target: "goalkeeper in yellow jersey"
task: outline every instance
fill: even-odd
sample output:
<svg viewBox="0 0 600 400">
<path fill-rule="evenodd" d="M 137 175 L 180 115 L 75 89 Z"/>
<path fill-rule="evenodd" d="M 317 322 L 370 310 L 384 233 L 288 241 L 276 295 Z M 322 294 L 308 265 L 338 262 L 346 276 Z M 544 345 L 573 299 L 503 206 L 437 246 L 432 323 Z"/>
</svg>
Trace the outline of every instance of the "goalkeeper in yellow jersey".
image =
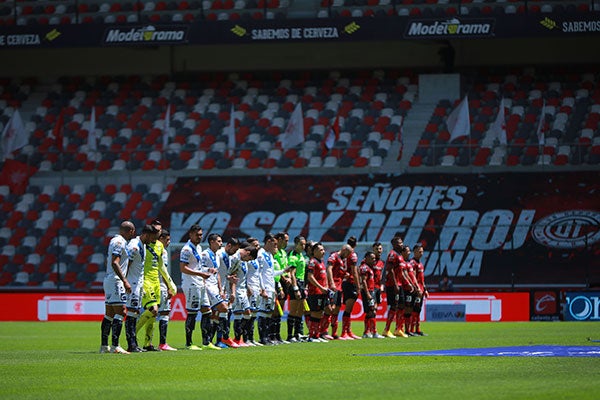
<svg viewBox="0 0 600 400">
<path fill-rule="evenodd" d="M 152 238 L 146 246 L 146 250 L 144 262 L 144 276 L 142 305 L 144 310 L 139 319 L 136 326 L 136 333 L 139 333 L 142 328 L 146 327 L 144 343 L 143 349 L 147 351 L 161 351 L 152 345 L 152 334 L 156 317 L 157 317 L 160 303 L 160 283 L 159 274 L 162 274 L 165 269 L 163 261 L 163 253 L 165 250 L 162 242 L 158 240 L 159 233 Z M 161 231 L 162 226 L 159 221 L 152 221 L 152 225 Z"/>
<path fill-rule="evenodd" d="M 169 258 L 167 248 L 170 246 L 171 238 L 169 231 L 165 229 L 162 229 L 158 240 L 163 243 L 164 249 L 162 256 L 163 262 L 163 267 L 160 271 L 160 286 L 161 292 L 159 308 L 159 314 L 158 318 L 159 324 L 159 331 L 160 339 L 159 350 L 164 351 L 175 351 L 178 350 L 168 345 L 167 340 L 166 342 L 168 325 L 171 309 L 171 299 L 177 292 L 177 288 L 169 274 Z M 152 336 L 151 331 L 148 335 Z"/>
</svg>

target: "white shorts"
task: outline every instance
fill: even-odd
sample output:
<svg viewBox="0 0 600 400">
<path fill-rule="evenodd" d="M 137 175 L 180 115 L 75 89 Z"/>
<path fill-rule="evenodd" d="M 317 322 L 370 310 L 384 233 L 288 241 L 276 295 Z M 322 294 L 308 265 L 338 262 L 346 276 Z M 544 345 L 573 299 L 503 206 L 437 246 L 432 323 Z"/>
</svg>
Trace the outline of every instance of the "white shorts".
<svg viewBox="0 0 600 400">
<path fill-rule="evenodd" d="M 273 291 L 269 291 L 267 290 L 266 292 L 268 296 L 269 297 L 263 297 L 259 295 L 258 298 L 259 299 L 258 306 L 258 312 L 260 312 L 270 314 L 273 312 L 274 308 L 274 304 L 275 294 Z"/>
<path fill-rule="evenodd" d="M 204 297 L 205 287 L 201 286 L 192 285 L 188 286 L 182 286 L 182 287 L 186 300 L 186 310 L 191 311 L 199 311 L 202 298 Z"/>
<path fill-rule="evenodd" d="M 161 284 L 160 297 L 160 302 L 158 310 L 160 312 L 170 312 L 171 310 L 171 299 L 168 299 L 168 292 L 167 288 L 162 285 Z"/>
<path fill-rule="evenodd" d="M 236 296 L 233 305 L 232 309 L 234 313 L 238 313 L 246 311 L 251 309 L 250 302 L 247 295 L 247 291 L 246 289 L 236 290 Z"/>
<path fill-rule="evenodd" d="M 123 283 L 120 279 L 104 279 L 103 283 L 103 287 L 105 295 L 105 305 L 122 305 L 126 303 L 127 295 Z"/>
<path fill-rule="evenodd" d="M 131 311 L 138 311 L 141 306 L 142 295 L 143 285 L 143 281 L 139 281 L 135 282 L 130 282 L 131 286 L 131 292 L 127 296 L 127 300 L 126 304 L 127 308 Z"/>
<path fill-rule="evenodd" d="M 205 292 L 201 304 L 202 307 L 208 307 L 215 308 L 219 304 L 225 302 L 225 301 L 221 296 L 219 292 L 218 286 L 210 285 L 206 285 Z"/>
<path fill-rule="evenodd" d="M 259 295 L 260 289 L 251 289 L 252 291 L 252 295 L 248 296 L 247 295 L 250 306 L 251 311 L 257 311 L 258 309 L 259 299 Z"/>
</svg>

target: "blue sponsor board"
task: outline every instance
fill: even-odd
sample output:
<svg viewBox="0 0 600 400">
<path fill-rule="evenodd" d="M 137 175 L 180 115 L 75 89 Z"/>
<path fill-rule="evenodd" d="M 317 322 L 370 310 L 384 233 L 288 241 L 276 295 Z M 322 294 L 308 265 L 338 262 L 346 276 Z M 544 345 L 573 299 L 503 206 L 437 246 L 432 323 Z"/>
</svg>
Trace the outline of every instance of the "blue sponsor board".
<svg viewBox="0 0 600 400">
<path fill-rule="evenodd" d="M 564 346 L 542 345 L 524 346 L 483 348 L 470 348 L 426 351 L 418 352 L 401 352 L 374 354 L 363 354 L 366 356 L 493 356 L 516 357 L 600 357 L 600 346 Z"/>
<path fill-rule="evenodd" d="M 457 322 L 466 322 L 466 306 L 463 304 L 432 304 L 426 306 L 426 321 L 432 321 Z"/>
<path fill-rule="evenodd" d="M 600 292 L 596 291 L 597 292 L 566 292 L 565 298 L 564 315 L 564 320 L 569 321 L 600 321 Z"/>
</svg>

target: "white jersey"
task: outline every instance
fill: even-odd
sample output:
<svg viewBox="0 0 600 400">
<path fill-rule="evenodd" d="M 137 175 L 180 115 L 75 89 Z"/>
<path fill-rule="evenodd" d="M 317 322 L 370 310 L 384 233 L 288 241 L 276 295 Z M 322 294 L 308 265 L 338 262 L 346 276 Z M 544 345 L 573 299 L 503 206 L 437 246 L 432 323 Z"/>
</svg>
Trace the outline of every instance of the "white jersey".
<svg viewBox="0 0 600 400">
<path fill-rule="evenodd" d="M 125 238 L 119 234 L 118 234 L 111 239 L 108 247 L 107 268 L 105 279 L 120 280 L 113 269 L 112 264 L 112 259 L 113 255 L 120 257 L 120 262 L 119 267 L 124 277 L 127 273 L 127 268 L 129 259 L 127 251 L 127 242 Z"/>
<path fill-rule="evenodd" d="M 217 260 L 216 255 L 210 248 L 203 251 L 201 255 L 201 271 L 209 275 L 208 269 L 213 268 L 218 271 L 219 265 Z M 205 279 L 206 286 L 218 287 L 218 272 L 211 275 Z M 218 249 L 217 253 L 220 251 Z"/>
<path fill-rule="evenodd" d="M 246 276 L 247 286 L 254 291 L 257 292 L 260 290 L 260 282 L 258 268 L 259 270 L 259 265 L 257 259 L 246 262 L 247 269 Z"/>
<path fill-rule="evenodd" d="M 146 249 L 144 244 L 139 236 L 130 241 L 128 245 L 129 260 L 130 260 L 129 268 L 127 272 L 127 278 L 130 283 L 135 282 L 142 282 L 144 275 L 144 261 L 146 253 Z"/>
<path fill-rule="evenodd" d="M 229 286 L 227 283 L 227 278 L 228 272 L 230 268 L 232 255 L 231 257 L 226 251 L 225 248 L 220 248 L 216 253 L 216 257 L 218 265 L 218 272 L 222 285 L 227 292 L 229 291 Z"/>
<path fill-rule="evenodd" d="M 189 240 L 182 248 L 180 254 L 180 262 L 187 264 L 188 268 L 194 271 L 201 271 L 201 264 L 200 264 L 202 249 L 200 245 L 195 245 Z M 195 286 L 204 287 L 204 280 L 201 276 L 197 275 L 193 275 L 182 273 L 182 286 Z"/>
<path fill-rule="evenodd" d="M 233 275 L 237 277 L 237 282 L 236 286 L 237 290 L 246 290 L 247 286 L 247 269 L 248 267 L 246 262 L 242 261 L 238 250 L 234 255 L 230 257 L 230 265 L 228 271 L 228 275 Z"/>
<path fill-rule="evenodd" d="M 164 268 L 168 271 L 169 271 L 169 255 L 165 248 L 162 254 L 162 259 Z M 165 293 L 168 289 L 163 277 L 159 272 L 159 277 L 160 287 L 161 291 L 165 291 Z"/>
<path fill-rule="evenodd" d="M 257 261 L 259 266 L 258 270 L 258 274 L 260 282 L 260 288 L 264 289 L 268 292 L 275 292 L 275 264 L 277 262 L 272 254 L 263 248 L 258 251 Z"/>
</svg>

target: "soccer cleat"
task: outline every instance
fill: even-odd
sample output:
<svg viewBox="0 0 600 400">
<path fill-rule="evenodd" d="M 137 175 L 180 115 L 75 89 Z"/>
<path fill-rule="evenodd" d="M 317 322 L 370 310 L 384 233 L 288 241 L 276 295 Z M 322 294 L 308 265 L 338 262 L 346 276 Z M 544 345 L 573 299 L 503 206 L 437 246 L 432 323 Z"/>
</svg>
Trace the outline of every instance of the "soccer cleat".
<svg viewBox="0 0 600 400">
<path fill-rule="evenodd" d="M 383 336 L 387 338 L 395 338 L 397 337 L 388 330 L 386 330 L 383 332 Z"/>
<path fill-rule="evenodd" d="M 328 341 L 333 340 L 334 340 L 334 337 L 326 333 L 324 333 L 320 335 L 320 337 Z"/>
<path fill-rule="evenodd" d="M 394 335 L 397 337 L 401 337 L 406 338 L 409 336 L 407 335 L 400 329 L 396 329 L 396 332 L 395 330 Z"/>
<path fill-rule="evenodd" d="M 314 343 L 321 343 L 321 340 L 318 338 L 309 337 L 307 340 L 307 342 Z"/>
<path fill-rule="evenodd" d="M 263 344 L 254 340 L 252 340 L 249 342 L 252 346 L 256 346 L 259 347 L 263 346 Z"/>
<path fill-rule="evenodd" d="M 138 353 L 145 352 L 147 351 L 137 346 L 134 347 L 130 347 L 126 350 L 130 353 Z"/>
<path fill-rule="evenodd" d="M 233 339 L 233 343 L 234 343 L 239 347 L 250 347 L 250 345 L 246 343 L 240 338 L 241 339 L 235 340 L 237 339 Z"/>
<path fill-rule="evenodd" d="M 120 346 L 116 346 L 111 349 L 111 353 L 120 354 L 129 354 L 131 353 L 127 351 Z"/>
<path fill-rule="evenodd" d="M 100 348 L 99 353 L 103 354 L 104 353 L 110 353 L 111 351 L 111 347 L 107 345 L 101 345 Z"/>
<path fill-rule="evenodd" d="M 291 343 L 298 343 L 299 341 L 296 337 L 292 337 L 287 340 Z"/>
<path fill-rule="evenodd" d="M 428 335 L 421 331 L 418 331 L 414 333 L 418 334 L 416 335 L 423 336 L 428 336 Z"/>
<path fill-rule="evenodd" d="M 340 337 L 341 340 L 354 340 L 354 338 L 347 333 L 343 333 Z"/>
<path fill-rule="evenodd" d="M 158 348 L 157 348 L 150 344 L 150 345 L 144 347 L 143 349 L 148 352 L 155 352 L 162 351 Z"/>
<path fill-rule="evenodd" d="M 373 335 L 369 332 L 367 332 L 363 334 L 362 338 L 373 338 Z"/>
<path fill-rule="evenodd" d="M 219 341 L 214 345 L 221 349 L 225 349 L 229 348 L 226 344 L 221 341 Z"/>
<path fill-rule="evenodd" d="M 159 345 L 159 349 L 162 351 L 177 351 L 177 349 L 172 347 L 165 343 L 166 344 L 161 344 Z"/>
<path fill-rule="evenodd" d="M 209 342 L 208 345 L 204 345 L 201 347 L 205 350 L 216 350 L 220 351 L 221 349 L 222 348 L 218 347 L 211 342 Z"/>
<path fill-rule="evenodd" d="M 196 345 L 193 344 L 185 347 L 186 350 L 199 351 L 203 350 L 202 348 Z"/>
<path fill-rule="evenodd" d="M 359 336 L 354 334 L 353 332 L 349 331 L 348 334 L 351 338 L 356 340 L 360 340 L 363 338 Z"/>
<path fill-rule="evenodd" d="M 378 334 L 380 333 L 375 332 L 372 337 L 378 339 L 384 339 L 385 337 L 385 336 Z"/>
</svg>

